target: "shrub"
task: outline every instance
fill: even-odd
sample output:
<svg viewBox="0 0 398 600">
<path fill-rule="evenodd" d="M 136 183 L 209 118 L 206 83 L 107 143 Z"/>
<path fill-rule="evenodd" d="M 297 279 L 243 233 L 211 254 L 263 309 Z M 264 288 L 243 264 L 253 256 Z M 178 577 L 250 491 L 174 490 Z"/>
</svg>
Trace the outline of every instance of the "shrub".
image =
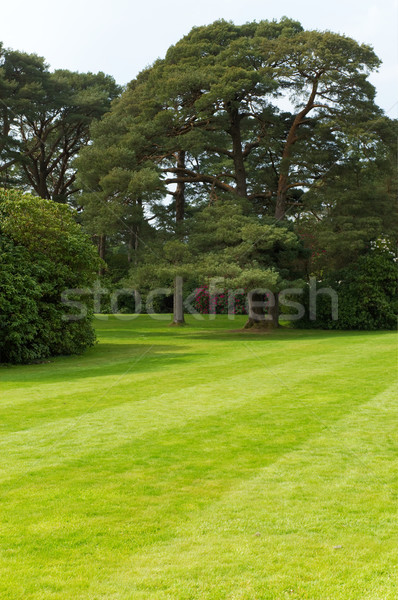
<svg viewBox="0 0 398 600">
<path fill-rule="evenodd" d="M 308 320 L 308 309 L 304 319 L 294 322 L 299 327 L 311 327 L 327 329 L 384 330 L 395 329 L 397 325 L 397 312 L 398 308 L 397 295 L 397 265 L 391 252 L 378 249 L 374 249 L 359 258 L 356 262 L 324 279 L 320 287 L 330 287 L 338 293 L 338 320 L 332 320 L 330 306 L 330 299 L 320 294 L 317 298 L 316 320 L 312 321 Z"/>
<path fill-rule="evenodd" d="M 63 317 L 72 310 L 62 303 L 61 294 L 67 288 L 82 288 L 92 283 L 99 264 L 96 252 L 89 239 L 74 220 L 73 213 L 68 207 L 14 190 L 10 191 L 0 190 L 0 362 L 23 363 L 54 355 L 80 353 L 95 342 L 95 338 L 91 322 L 92 310 L 88 308 L 86 317 L 78 320 L 68 320 Z"/>
<path fill-rule="evenodd" d="M 228 292 L 217 294 L 211 297 L 209 289 L 207 285 L 204 285 L 196 289 L 195 294 L 195 299 L 193 305 L 196 310 L 201 314 L 208 314 L 211 312 L 217 314 L 228 314 Z M 244 294 L 237 294 L 234 299 L 234 304 L 230 308 L 230 313 L 238 315 L 247 315 L 246 298 L 246 293 Z"/>
</svg>

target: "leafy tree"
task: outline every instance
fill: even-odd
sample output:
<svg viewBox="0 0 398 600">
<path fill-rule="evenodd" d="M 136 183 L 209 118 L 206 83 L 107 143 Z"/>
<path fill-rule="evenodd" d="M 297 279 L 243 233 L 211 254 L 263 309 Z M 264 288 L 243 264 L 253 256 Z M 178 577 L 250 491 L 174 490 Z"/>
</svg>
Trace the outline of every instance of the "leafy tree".
<svg viewBox="0 0 398 600">
<path fill-rule="evenodd" d="M 396 187 L 391 174 L 393 171 L 391 122 L 374 103 L 375 91 L 367 78 L 380 62 L 370 47 L 333 32 L 304 31 L 298 22 L 285 18 L 280 21 L 260 21 L 239 26 L 219 20 L 209 26 L 196 27 L 169 50 L 163 60 L 158 60 L 127 86 L 125 92 L 112 105 L 111 111 L 92 128 L 93 144 L 83 149 L 77 162 L 84 191 L 81 199 L 85 212 L 101 219 L 102 236 L 107 231 L 125 238 L 124 228 L 137 233 L 138 230 L 127 226 L 137 205 L 140 209 L 140 231 L 144 222 L 152 218 L 149 238 L 138 243 L 163 245 L 174 234 L 182 252 L 184 245 L 196 265 L 192 267 L 198 275 L 200 264 L 207 265 L 207 277 L 213 273 L 229 273 L 228 278 L 238 285 L 256 286 L 258 281 L 277 292 L 289 280 L 304 275 L 300 244 L 284 236 L 294 221 L 298 233 L 311 237 L 318 264 L 313 260 L 307 265 L 307 275 L 340 269 L 349 255 L 356 261 L 377 236 L 393 232 L 392 217 L 388 223 Z M 191 226 L 199 215 L 207 215 L 212 227 L 217 218 L 222 224 L 223 216 L 210 211 L 224 210 L 227 222 L 238 204 L 241 231 L 235 222 L 226 228 L 231 241 L 220 248 L 203 220 L 197 234 Z M 240 257 L 239 250 L 245 248 L 245 235 L 256 230 L 261 239 L 274 240 L 275 245 L 290 247 L 289 264 L 285 264 L 283 253 L 255 245 L 253 251 Z M 148 257 L 140 256 L 135 245 L 136 266 L 148 270 Z M 186 257 L 173 264 L 176 271 L 187 269 Z M 275 226 L 275 220 L 284 222 L 285 234 Z M 270 228 L 262 238 L 260 228 Z"/>
<path fill-rule="evenodd" d="M 51 73 L 42 58 L 35 56 L 0 48 L 0 124 L 2 131 L 0 142 L 0 170 L 7 173 L 18 184 L 36 192 L 41 197 L 64 202 L 77 191 L 75 185 L 76 175 L 71 162 L 82 146 L 87 145 L 89 138 L 89 128 L 94 119 L 98 119 L 109 109 L 111 100 L 117 96 L 120 91 L 113 78 L 102 73 L 75 73 L 65 70 L 58 70 Z"/>
<path fill-rule="evenodd" d="M 182 240 L 169 240 L 162 244 L 159 237 L 147 256 L 146 261 L 137 268 L 133 268 L 125 284 L 147 292 L 156 287 L 173 288 L 174 302 L 173 324 L 183 324 L 182 291 L 187 295 L 196 287 L 211 283 L 215 278 L 221 280 L 223 286 L 233 289 L 240 289 L 240 295 L 263 287 L 275 293 L 276 302 L 268 307 L 269 317 L 266 316 L 264 301 L 260 307 L 260 300 L 264 300 L 262 292 L 249 295 L 249 305 L 251 316 L 246 327 L 263 327 L 278 326 L 279 310 L 277 299 L 279 291 L 284 288 L 304 283 L 298 279 L 302 268 L 304 251 L 301 243 L 289 226 L 276 223 L 271 219 L 259 219 L 255 216 L 245 215 L 240 204 L 233 201 L 220 200 L 199 211 L 186 222 L 186 234 Z"/>
<path fill-rule="evenodd" d="M 277 73 L 281 86 L 289 89 L 295 107 L 292 122 L 284 142 L 281 160 L 276 203 L 275 218 L 283 218 L 285 213 L 287 193 L 290 187 L 305 186 L 320 178 L 319 168 L 314 172 L 308 171 L 308 164 L 302 165 L 295 163 L 294 149 L 304 140 L 308 150 L 325 130 L 336 132 L 339 135 L 349 132 L 352 126 L 381 113 L 374 104 L 375 90 L 367 79 L 368 73 L 379 66 L 380 61 L 369 46 L 359 44 L 350 38 L 329 32 L 318 32 L 310 31 L 300 33 L 292 40 L 283 40 L 275 50 L 275 58 L 278 62 Z"/>
<path fill-rule="evenodd" d="M 191 247 L 195 248 L 198 259 L 196 270 L 202 277 L 202 283 L 207 283 L 212 277 L 221 277 L 227 287 L 248 293 L 249 317 L 246 327 L 277 327 L 279 323 L 278 293 L 286 287 L 296 287 L 303 284 L 301 277 L 305 252 L 299 239 L 289 225 L 276 222 L 269 218 L 258 219 L 255 215 L 245 215 L 241 205 L 231 201 L 219 201 L 207 207 L 197 215 L 191 239 Z M 264 292 L 255 290 L 267 290 L 271 292 L 267 307 L 264 301 Z"/>
<path fill-rule="evenodd" d="M 43 58 L 30 54 L 5 49 L 0 42 L 0 174 L 4 182 L 11 180 L 15 174 L 15 165 L 20 164 L 24 155 L 23 141 L 17 133 L 18 122 L 22 117 L 33 118 L 35 110 L 35 105 L 39 105 L 44 93 L 43 87 L 48 86 L 49 72 Z M 34 152 L 32 147 L 29 152 Z"/>
<path fill-rule="evenodd" d="M 278 23 L 265 21 L 238 26 L 222 21 L 194 29 L 167 52 L 165 60 L 159 60 L 132 82 L 113 108 L 116 119 L 122 122 L 123 133 L 118 142 L 136 156 L 131 171 L 150 165 L 159 175 L 159 185 L 192 185 L 200 196 L 204 190 L 211 195 L 233 193 L 252 202 L 262 201 L 278 219 L 283 218 L 290 198 L 295 201 L 295 190 L 307 187 L 324 176 L 341 152 L 341 139 L 348 135 L 355 123 L 359 129 L 363 121 L 381 113 L 373 103 L 375 92 L 366 75 L 380 63 L 370 47 L 358 44 L 352 39 L 328 32 L 304 31 L 299 23 L 285 18 Z M 278 98 L 289 98 L 292 104 L 292 111 L 281 113 L 277 105 Z M 121 165 L 125 184 L 128 179 L 125 166 Z M 115 120 L 112 116 L 107 123 L 111 127 Z"/>
<path fill-rule="evenodd" d="M 353 139 L 342 160 L 331 170 L 326 180 L 313 187 L 305 196 L 301 215 L 296 224 L 297 229 L 307 241 L 314 254 L 309 266 L 309 272 L 321 276 L 326 272 L 336 271 L 357 261 L 360 256 L 366 254 L 371 246 L 377 239 L 386 238 L 397 241 L 398 237 L 398 223 L 397 202 L 398 180 L 395 166 L 397 158 L 397 122 L 384 117 L 368 124 L 369 130 L 366 136 Z"/>
</svg>

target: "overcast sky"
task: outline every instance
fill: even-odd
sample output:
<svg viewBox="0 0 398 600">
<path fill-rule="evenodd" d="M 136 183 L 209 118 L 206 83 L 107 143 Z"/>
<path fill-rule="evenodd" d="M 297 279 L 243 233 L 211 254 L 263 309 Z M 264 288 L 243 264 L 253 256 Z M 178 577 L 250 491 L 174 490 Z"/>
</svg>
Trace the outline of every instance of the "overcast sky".
<svg viewBox="0 0 398 600">
<path fill-rule="evenodd" d="M 398 0 L 334 0 L 327 2 L 316 0 L 202 0 L 195 2 L 176 0 L 170 2 L 158 0 L 71 0 L 64 2 L 57 0 L 3 0 L 1 9 L 0 40 L 8 47 L 44 56 L 51 67 L 82 71 L 103 71 L 114 76 L 118 83 L 125 84 L 136 76 L 139 71 L 159 57 L 163 57 L 168 47 L 177 41 L 195 25 L 207 24 L 221 18 L 240 24 L 248 21 L 279 18 L 285 15 L 300 21 L 306 29 L 330 30 L 348 35 L 360 42 L 370 44 L 383 62 L 378 74 L 373 74 L 371 80 L 378 91 L 377 102 L 392 117 L 398 117 Z"/>
</svg>

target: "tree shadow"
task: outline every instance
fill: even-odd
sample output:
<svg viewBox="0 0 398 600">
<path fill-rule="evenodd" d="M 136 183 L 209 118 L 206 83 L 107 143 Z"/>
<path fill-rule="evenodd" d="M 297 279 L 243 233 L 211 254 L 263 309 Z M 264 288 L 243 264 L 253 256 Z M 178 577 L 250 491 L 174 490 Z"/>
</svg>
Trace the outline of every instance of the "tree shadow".
<svg viewBox="0 0 398 600">
<path fill-rule="evenodd" d="M 394 333 L 393 331 L 383 330 L 370 331 L 346 330 L 295 329 L 283 327 L 273 330 L 237 329 L 232 326 L 231 329 L 222 328 L 200 327 L 189 327 L 179 330 L 173 330 L 169 332 L 164 330 L 146 331 L 144 337 L 148 339 L 155 338 L 166 338 L 176 333 L 176 336 L 182 340 L 206 340 L 229 341 L 240 341 L 247 340 L 260 342 L 265 341 L 319 340 L 323 340 L 337 338 L 356 338 L 373 336 L 388 335 Z M 172 347 L 182 347 L 177 345 Z"/>
<path fill-rule="evenodd" d="M 121 376 L 125 373 L 133 372 L 140 373 L 161 370 L 168 367 L 172 364 L 185 362 L 189 363 L 198 356 L 189 346 L 145 343 L 138 344 L 125 342 L 125 344 L 101 342 L 94 347 L 88 350 L 83 355 L 60 356 L 45 360 L 41 363 L 22 365 L 0 366 L 0 378 L 3 382 L 40 383 L 40 385 L 51 384 L 64 381 L 68 382 L 86 378 L 114 376 Z"/>
</svg>

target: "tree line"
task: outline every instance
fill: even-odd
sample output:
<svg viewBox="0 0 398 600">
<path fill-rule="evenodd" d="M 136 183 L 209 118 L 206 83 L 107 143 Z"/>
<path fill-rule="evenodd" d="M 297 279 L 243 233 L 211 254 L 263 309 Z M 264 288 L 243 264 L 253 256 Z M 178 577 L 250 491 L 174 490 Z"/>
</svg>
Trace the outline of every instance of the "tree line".
<svg viewBox="0 0 398 600">
<path fill-rule="evenodd" d="M 381 64 L 371 47 L 333 32 L 305 31 L 299 22 L 286 18 L 277 21 L 263 21 L 237 25 L 223 20 L 193 29 L 121 91 L 110 76 L 57 71 L 50 73 L 42 58 L 1 49 L 0 81 L 2 135 L 0 173 L 4 185 L 28 189 L 40 196 L 76 206 L 82 227 L 90 234 L 102 259 L 101 276 L 112 285 L 135 285 L 143 289 L 173 283 L 176 300 L 177 278 L 183 278 L 186 291 L 214 276 L 221 276 L 234 287 L 282 289 L 289 282 L 303 285 L 311 274 L 323 281 L 349 283 L 364 257 L 376 261 L 374 269 L 384 269 L 385 281 L 390 282 L 397 228 L 396 195 L 397 190 L 396 163 L 397 122 L 387 117 L 375 102 L 375 90 L 367 76 Z M 377 317 L 377 299 L 371 297 L 366 308 L 358 290 L 347 299 L 354 313 L 374 311 L 374 318 L 363 320 L 363 326 L 391 326 L 392 320 Z M 278 324 L 278 307 L 273 307 L 273 322 Z M 181 307 L 174 320 L 184 321 Z"/>
</svg>

